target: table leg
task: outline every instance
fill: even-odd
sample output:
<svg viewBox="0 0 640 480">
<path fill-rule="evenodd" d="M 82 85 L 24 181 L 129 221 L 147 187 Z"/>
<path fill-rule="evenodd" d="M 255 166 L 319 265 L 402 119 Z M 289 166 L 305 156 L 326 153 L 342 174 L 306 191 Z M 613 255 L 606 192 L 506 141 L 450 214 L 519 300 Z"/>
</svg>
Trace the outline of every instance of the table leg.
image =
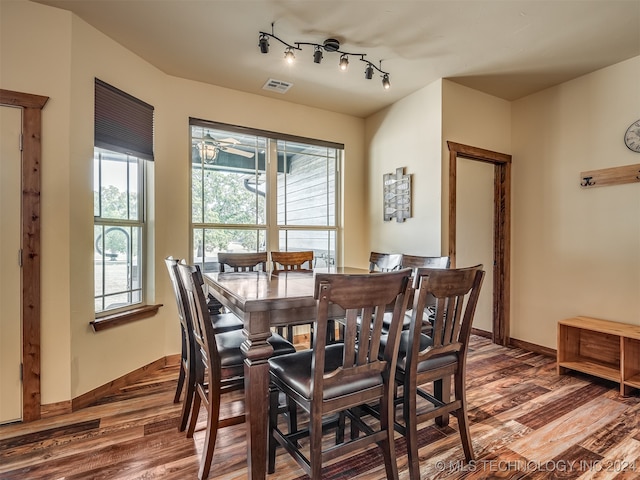
<svg viewBox="0 0 640 480">
<path fill-rule="evenodd" d="M 273 349 L 267 340 L 271 334 L 269 327 L 269 312 L 246 312 L 244 321 L 245 325 L 244 333 L 247 337 L 242 346 L 242 351 L 245 357 L 244 369 L 245 381 L 245 411 L 248 457 L 248 479 L 253 480 L 266 478 L 268 427 L 268 406 L 269 366 L 267 360 L 273 354 Z"/>
</svg>

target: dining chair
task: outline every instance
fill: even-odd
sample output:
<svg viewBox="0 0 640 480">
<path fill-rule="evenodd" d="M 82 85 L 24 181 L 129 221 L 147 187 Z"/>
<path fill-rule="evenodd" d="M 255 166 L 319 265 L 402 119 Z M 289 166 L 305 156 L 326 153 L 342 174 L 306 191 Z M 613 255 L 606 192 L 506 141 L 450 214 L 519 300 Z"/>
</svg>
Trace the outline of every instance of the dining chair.
<svg viewBox="0 0 640 480">
<path fill-rule="evenodd" d="M 291 251 L 289 252 L 273 251 L 271 253 L 272 267 L 272 273 L 278 273 L 282 271 L 297 271 L 312 270 L 313 266 L 314 255 L 314 251 Z"/>
<path fill-rule="evenodd" d="M 198 479 L 208 478 L 214 453 L 218 429 L 245 422 L 244 413 L 220 419 L 221 396 L 244 388 L 244 359 L 240 348 L 246 337 L 239 329 L 216 334 L 209 319 L 206 299 L 203 288 L 203 278 L 199 267 L 178 263 L 177 268 L 182 286 L 184 309 L 192 319 L 193 326 L 189 340 L 196 358 L 194 362 L 194 396 L 190 410 L 187 437 L 193 437 L 201 405 L 205 406 L 207 413 L 207 421 L 205 437 Z M 273 348 L 273 356 L 296 352 L 294 346 L 275 333 L 267 340 Z M 295 414 L 293 409 L 288 409 L 289 415 Z"/>
<path fill-rule="evenodd" d="M 272 389 L 270 394 L 269 445 L 268 471 L 274 474 L 276 442 L 285 448 L 313 480 L 320 479 L 323 463 L 371 443 L 377 443 L 382 450 L 387 478 L 398 479 L 398 471 L 396 462 L 393 424 L 395 364 L 397 357 L 401 319 L 407 306 L 407 290 L 410 286 L 410 268 L 398 271 L 378 274 L 316 274 L 314 296 L 317 302 L 313 348 L 269 360 Z M 280 391 L 310 416 L 304 428 L 285 434 L 279 427 L 277 405 Z M 327 324 L 335 308 L 344 316 L 345 334 L 344 343 L 327 344 Z M 383 313 L 388 304 L 393 305 L 393 320 L 386 349 L 379 358 Z M 378 422 L 364 424 L 359 406 L 369 402 L 380 403 L 382 414 Z M 323 451 L 322 432 L 336 427 L 336 443 Z M 340 419 L 350 418 L 352 436 L 345 442 L 342 422 L 332 422 L 336 413 Z M 309 438 L 307 455 L 299 440 L 305 437 Z M 372 322 L 357 322 L 357 316 L 372 317 Z"/>
<path fill-rule="evenodd" d="M 298 272 L 307 271 L 311 271 L 313 267 L 314 251 L 271 251 L 272 269 L 272 274 L 278 274 L 284 271 L 293 271 Z M 285 327 L 277 327 L 277 332 L 291 342 L 294 342 L 294 325 L 289 325 Z M 313 336 L 313 328 L 309 324 L 309 334 L 311 339 Z"/>
<path fill-rule="evenodd" d="M 185 309 L 184 289 L 177 270 L 178 260 L 170 256 L 165 258 L 165 262 L 176 301 L 181 334 L 181 364 L 173 403 L 179 403 L 183 388 L 185 392 L 178 430 L 183 432 L 186 428 L 195 390 L 195 362 L 196 354 L 193 343 L 189 338 L 194 327 L 190 311 Z M 207 309 L 215 334 L 235 330 L 243 329 L 243 321 L 232 313 L 218 314 L 211 314 L 209 308 Z"/>
<path fill-rule="evenodd" d="M 254 271 L 261 271 L 265 272 L 268 260 L 266 252 L 251 253 L 219 252 L 218 254 L 219 272 L 226 272 L 228 266 L 231 271 L 237 272 Z"/>
<path fill-rule="evenodd" d="M 182 411 L 178 428 L 179 431 L 184 431 L 186 427 L 194 392 L 193 383 L 195 376 L 195 365 L 194 361 L 195 355 L 189 337 L 189 333 L 193 328 L 191 316 L 185 314 L 183 298 L 177 272 L 177 268 L 178 260 L 170 256 L 165 259 L 165 263 L 168 270 L 177 306 L 178 316 L 181 334 L 181 358 L 179 375 L 173 402 L 178 403 L 186 383 L 185 397 L 183 402 Z"/>
<path fill-rule="evenodd" d="M 378 271 L 392 271 L 400 269 L 402 264 L 402 254 L 398 254 L 380 253 L 371 251 L 369 259 L 369 269 L 371 272 Z"/>
<path fill-rule="evenodd" d="M 395 382 L 402 387 L 403 423 L 395 422 L 395 428 L 406 437 L 409 463 L 409 479 L 419 480 L 420 474 L 417 441 L 417 424 L 434 418 L 441 425 L 447 424 L 449 413 L 456 416 L 466 462 L 473 460 L 474 456 L 468 423 L 465 384 L 466 359 L 473 319 L 484 275 L 482 264 L 473 267 L 454 269 L 418 268 L 415 273 L 418 283 L 413 302 L 413 321 L 409 330 L 401 333 Z M 421 317 L 431 295 L 435 298 L 435 309 L 432 336 L 422 334 Z M 432 404 L 434 408 L 417 411 L 417 396 Z M 433 382 L 433 394 L 417 387 Z M 454 397 L 451 398 L 451 379 L 454 383 Z"/>
</svg>

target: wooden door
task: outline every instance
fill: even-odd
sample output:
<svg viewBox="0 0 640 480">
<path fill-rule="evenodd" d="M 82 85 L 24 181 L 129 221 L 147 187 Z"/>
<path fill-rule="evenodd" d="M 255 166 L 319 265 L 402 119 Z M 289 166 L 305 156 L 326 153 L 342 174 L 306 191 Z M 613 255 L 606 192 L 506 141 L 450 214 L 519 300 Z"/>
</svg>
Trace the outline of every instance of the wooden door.
<svg viewBox="0 0 640 480">
<path fill-rule="evenodd" d="M 0 272 L 0 424 L 22 420 L 22 393 L 21 370 L 22 357 L 21 326 L 21 275 L 19 257 L 21 242 L 21 157 L 20 149 L 21 119 L 22 109 L 13 107 L 0 107 L 0 263 L 1 267 Z"/>
</svg>

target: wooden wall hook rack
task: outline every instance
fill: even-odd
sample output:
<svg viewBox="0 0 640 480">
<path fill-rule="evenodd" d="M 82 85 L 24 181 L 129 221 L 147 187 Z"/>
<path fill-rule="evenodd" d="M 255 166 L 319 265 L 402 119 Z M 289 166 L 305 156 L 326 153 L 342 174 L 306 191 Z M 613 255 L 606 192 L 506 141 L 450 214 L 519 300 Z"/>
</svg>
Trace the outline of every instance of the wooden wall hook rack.
<svg viewBox="0 0 640 480">
<path fill-rule="evenodd" d="M 640 164 L 634 164 L 625 166 L 615 167 L 589 171 L 581 172 L 580 177 L 580 186 L 584 188 L 599 186 L 607 186 L 631 183 L 636 183 L 640 181 Z"/>
</svg>

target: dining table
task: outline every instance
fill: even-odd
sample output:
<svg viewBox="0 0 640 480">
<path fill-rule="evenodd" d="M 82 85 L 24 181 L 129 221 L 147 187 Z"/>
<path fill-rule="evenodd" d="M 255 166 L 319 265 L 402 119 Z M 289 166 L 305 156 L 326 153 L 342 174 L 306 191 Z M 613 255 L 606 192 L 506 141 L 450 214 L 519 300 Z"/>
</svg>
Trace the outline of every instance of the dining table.
<svg viewBox="0 0 640 480">
<path fill-rule="evenodd" d="M 268 360 L 274 351 L 267 341 L 271 334 L 271 327 L 285 326 L 309 323 L 315 319 L 317 303 L 314 297 L 315 274 L 319 272 L 342 274 L 362 274 L 369 273 L 369 269 L 331 266 L 312 270 L 300 271 L 260 272 L 221 272 L 205 273 L 204 277 L 208 292 L 212 295 L 225 307 L 243 320 L 245 340 L 241 347 L 244 358 L 244 381 L 246 432 L 248 454 L 247 458 L 248 478 L 253 480 L 266 478 L 269 404 L 268 398 L 270 377 Z M 333 314 L 338 318 L 342 312 L 336 305 Z"/>
</svg>

